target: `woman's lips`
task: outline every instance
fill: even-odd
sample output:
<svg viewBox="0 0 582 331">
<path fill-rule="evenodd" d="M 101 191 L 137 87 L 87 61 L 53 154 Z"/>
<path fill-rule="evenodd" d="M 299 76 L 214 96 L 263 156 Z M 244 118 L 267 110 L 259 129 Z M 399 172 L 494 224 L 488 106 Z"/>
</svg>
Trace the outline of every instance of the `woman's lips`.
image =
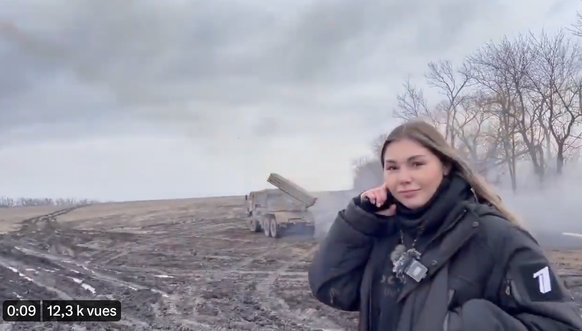
<svg viewBox="0 0 582 331">
<path fill-rule="evenodd" d="M 420 190 L 411 190 L 409 191 L 403 191 L 399 193 L 405 198 L 408 199 L 415 197 L 419 191 Z"/>
</svg>

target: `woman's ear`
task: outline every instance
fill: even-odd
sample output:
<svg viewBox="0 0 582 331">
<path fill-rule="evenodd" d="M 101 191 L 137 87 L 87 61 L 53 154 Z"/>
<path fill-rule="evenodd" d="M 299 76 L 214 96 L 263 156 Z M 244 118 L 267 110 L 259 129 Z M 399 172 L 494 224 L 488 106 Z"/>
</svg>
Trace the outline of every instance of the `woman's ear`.
<svg viewBox="0 0 582 331">
<path fill-rule="evenodd" d="M 443 176 L 446 177 L 450 174 L 452 167 L 451 165 L 444 165 L 443 168 Z"/>
</svg>

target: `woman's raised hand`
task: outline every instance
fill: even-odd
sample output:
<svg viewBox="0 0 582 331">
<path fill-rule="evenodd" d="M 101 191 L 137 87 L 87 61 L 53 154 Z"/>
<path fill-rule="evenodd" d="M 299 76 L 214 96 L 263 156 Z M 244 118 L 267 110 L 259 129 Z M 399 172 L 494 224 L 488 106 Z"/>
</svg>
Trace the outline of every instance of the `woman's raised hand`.
<svg viewBox="0 0 582 331">
<path fill-rule="evenodd" d="M 372 204 L 378 208 L 384 205 L 384 203 L 388 200 L 389 196 L 389 191 L 385 184 L 378 187 L 368 190 L 360 195 L 361 200 L 368 199 Z M 394 204 L 389 207 L 389 208 L 378 211 L 375 213 L 384 216 L 393 216 L 396 212 L 396 205 Z"/>
</svg>

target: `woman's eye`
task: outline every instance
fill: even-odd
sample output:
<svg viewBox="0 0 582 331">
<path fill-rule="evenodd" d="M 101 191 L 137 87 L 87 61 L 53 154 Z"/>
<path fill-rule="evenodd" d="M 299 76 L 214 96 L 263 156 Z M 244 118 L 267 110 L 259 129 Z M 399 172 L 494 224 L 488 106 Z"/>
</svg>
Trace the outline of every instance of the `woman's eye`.
<svg viewBox="0 0 582 331">
<path fill-rule="evenodd" d="M 388 166 L 387 165 L 386 170 L 394 170 L 397 168 L 393 166 Z"/>
<path fill-rule="evenodd" d="M 414 168 L 422 166 L 423 164 L 418 162 L 414 162 L 413 164 L 412 162 L 412 165 Z"/>
</svg>

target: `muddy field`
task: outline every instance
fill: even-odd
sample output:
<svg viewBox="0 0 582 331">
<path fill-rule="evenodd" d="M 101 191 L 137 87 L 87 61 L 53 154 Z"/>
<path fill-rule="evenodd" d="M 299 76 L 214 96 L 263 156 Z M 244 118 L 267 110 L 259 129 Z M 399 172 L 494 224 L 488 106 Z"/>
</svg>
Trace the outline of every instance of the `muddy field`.
<svg viewBox="0 0 582 331">
<path fill-rule="evenodd" d="M 6 323 L 0 324 L 0 330 L 263 330 L 355 330 L 356 314 L 336 311 L 319 304 L 312 298 L 307 285 L 306 271 L 317 244 L 308 238 L 286 238 L 275 240 L 248 231 L 244 222 L 243 199 L 237 197 L 94 205 L 73 210 L 52 220 L 34 218 L 31 210 L 21 210 L 24 216 L 18 220 L 18 211 L 0 211 L 0 219 L 5 220 L 0 228 L 0 265 L 0 300 L 15 299 L 116 299 L 122 302 L 122 321 L 115 323 Z M 551 252 L 563 272 L 571 275 L 568 280 L 575 287 L 582 273 L 582 254 L 572 250 Z M 38 216 L 50 213 L 54 210 L 37 210 Z"/>
<path fill-rule="evenodd" d="M 89 206 L 74 210 L 51 221 L 35 219 L 24 222 L 20 228 L 12 226 L 11 231 L 0 236 L 0 299 L 119 299 L 122 303 L 123 319 L 118 323 L 101 323 L 59 324 L 7 323 L 0 325 L 0 330 L 178 330 L 335 330 L 354 329 L 354 314 L 336 312 L 319 305 L 311 296 L 306 283 L 306 271 L 316 246 L 312 239 L 300 238 L 271 240 L 260 233 L 252 234 L 246 229 L 242 197 L 192 200 L 113 204 Z"/>
</svg>

